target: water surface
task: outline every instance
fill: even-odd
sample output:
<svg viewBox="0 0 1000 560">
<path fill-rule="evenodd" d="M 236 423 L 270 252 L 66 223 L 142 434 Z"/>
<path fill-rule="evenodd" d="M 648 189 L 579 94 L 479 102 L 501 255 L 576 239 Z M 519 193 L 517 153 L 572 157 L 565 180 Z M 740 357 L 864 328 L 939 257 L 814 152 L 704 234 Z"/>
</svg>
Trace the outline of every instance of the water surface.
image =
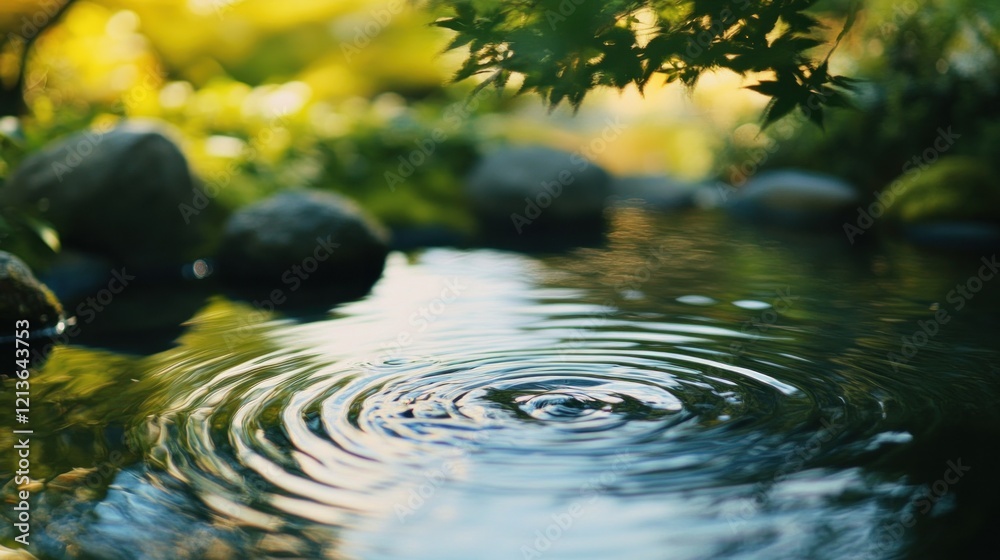
<svg viewBox="0 0 1000 560">
<path fill-rule="evenodd" d="M 607 245 L 554 255 L 527 255 L 484 249 L 433 249 L 391 256 L 385 275 L 368 297 L 307 317 L 261 312 L 250 303 L 213 295 L 186 324 L 174 347 L 146 356 L 70 344 L 57 349 L 35 376 L 37 478 L 52 478 L 78 467 L 96 470 L 39 497 L 36 552 L 45 557 L 570 558 L 888 558 L 970 553 L 991 545 L 997 497 L 997 334 L 1000 289 L 986 281 L 972 299 L 950 293 L 979 271 L 981 255 L 928 254 L 903 245 L 852 247 L 844 239 L 760 232 L 709 215 L 663 216 L 626 208 L 615 213 Z M 948 322 L 932 321 L 944 309 Z"/>
</svg>

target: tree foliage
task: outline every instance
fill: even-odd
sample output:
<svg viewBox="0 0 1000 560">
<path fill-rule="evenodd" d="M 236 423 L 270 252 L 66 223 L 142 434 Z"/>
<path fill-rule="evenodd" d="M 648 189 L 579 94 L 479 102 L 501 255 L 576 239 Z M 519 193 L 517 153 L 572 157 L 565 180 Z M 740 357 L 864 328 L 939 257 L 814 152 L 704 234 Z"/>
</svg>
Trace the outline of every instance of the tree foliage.
<svg viewBox="0 0 1000 560">
<path fill-rule="evenodd" d="M 821 60 L 808 53 L 823 44 L 821 22 L 807 12 L 818 0 L 606 0 L 432 0 L 450 13 L 434 23 L 456 33 L 448 49 L 468 47 L 469 55 L 455 77 L 456 82 L 478 75 L 486 75 L 481 84 L 503 88 L 514 73 L 523 77 L 519 92 L 537 92 L 552 108 L 565 101 L 576 109 L 590 90 L 604 85 L 621 89 L 633 83 L 641 90 L 657 75 L 692 86 L 706 72 L 724 68 L 744 75 L 753 72 L 770 72 L 774 77 L 749 87 L 772 98 L 763 116 L 766 125 L 799 108 L 814 122 L 822 126 L 825 107 L 848 107 L 847 91 L 853 86 L 849 78 L 829 74 L 828 57 L 853 22 L 853 12 L 847 19 L 842 32 Z"/>
<path fill-rule="evenodd" d="M 866 4 L 866 14 L 853 32 L 852 54 L 858 61 L 855 72 L 866 81 L 857 97 L 858 111 L 845 111 L 828 120 L 825 132 L 801 129 L 792 142 L 784 143 L 781 150 L 769 156 L 768 164 L 777 167 L 802 167 L 842 177 L 868 190 L 880 191 L 908 170 L 923 170 L 926 149 L 936 147 L 932 159 L 962 155 L 993 163 L 1000 148 L 1000 40 L 1000 4 L 969 0 L 918 4 L 883 0 Z M 878 46 L 877 55 L 869 53 L 869 44 Z M 961 137 L 953 144 L 944 140 Z"/>
</svg>

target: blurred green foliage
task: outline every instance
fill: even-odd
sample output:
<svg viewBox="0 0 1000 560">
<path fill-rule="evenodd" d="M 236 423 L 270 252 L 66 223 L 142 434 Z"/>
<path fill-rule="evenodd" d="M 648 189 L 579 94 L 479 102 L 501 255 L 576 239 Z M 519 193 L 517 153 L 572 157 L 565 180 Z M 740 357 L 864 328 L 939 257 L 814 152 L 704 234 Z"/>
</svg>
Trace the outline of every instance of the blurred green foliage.
<svg viewBox="0 0 1000 560">
<path fill-rule="evenodd" d="M 826 132 L 796 126 L 783 137 L 777 137 L 764 165 L 776 167 L 802 167 L 846 178 L 870 192 L 881 190 L 912 165 L 923 166 L 952 155 L 967 155 L 992 165 L 1000 148 L 1000 27 L 1000 5 L 978 1 L 943 2 L 887 1 L 870 2 L 857 32 L 845 49 L 850 73 L 865 78 L 856 98 L 857 111 L 841 111 L 828 120 Z M 738 148 L 729 154 L 730 166 L 753 156 Z M 943 183 L 940 189 L 954 188 Z"/>
<path fill-rule="evenodd" d="M 905 175 L 897 189 L 895 202 L 889 206 L 886 212 L 887 217 L 901 223 L 910 224 L 940 220 L 969 220 L 991 222 L 1000 222 L 1000 190 L 997 186 L 993 170 L 981 160 L 965 156 L 945 158 L 929 167 L 923 172 L 915 172 Z"/>
</svg>

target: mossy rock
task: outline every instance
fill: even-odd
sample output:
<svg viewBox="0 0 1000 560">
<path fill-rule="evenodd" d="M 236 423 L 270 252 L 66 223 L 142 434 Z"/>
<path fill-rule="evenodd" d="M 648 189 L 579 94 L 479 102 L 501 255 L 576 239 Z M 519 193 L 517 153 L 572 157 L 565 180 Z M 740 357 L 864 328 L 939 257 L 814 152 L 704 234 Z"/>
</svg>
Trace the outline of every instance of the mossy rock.
<svg viewBox="0 0 1000 560">
<path fill-rule="evenodd" d="M 36 279 L 26 264 L 14 255 L 0 251 L 0 338 L 14 333 L 16 321 L 25 320 L 29 321 L 29 329 L 35 331 L 55 326 L 62 318 L 63 312 L 61 304 L 48 288 Z"/>
<path fill-rule="evenodd" d="M 1000 186 L 990 166 L 980 160 L 967 157 L 947 157 L 921 171 L 914 171 L 900 179 L 899 185 L 894 188 L 895 199 L 889 206 L 885 215 L 901 225 L 935 222 L 958 222 L 967 221 L 1000 223 Z"/>
</svg>

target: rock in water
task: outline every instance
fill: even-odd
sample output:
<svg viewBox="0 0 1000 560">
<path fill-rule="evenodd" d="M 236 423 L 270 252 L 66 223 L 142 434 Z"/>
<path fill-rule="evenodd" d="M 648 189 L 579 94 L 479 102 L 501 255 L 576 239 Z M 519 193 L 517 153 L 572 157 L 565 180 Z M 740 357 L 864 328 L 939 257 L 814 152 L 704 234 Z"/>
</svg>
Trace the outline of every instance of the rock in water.
<svg viewBox="0 0 1000 560">
<path fill-rule="evenodd" d="M 0 338 L 7 339 L 13 337 L 16 321 L 28 320 L 28 330 L 35 332 L 56 327 L 62 319 L 63 311 L 59 302 L 47 287 L 36 279 L 26 264 L 14 255 L 0 251 Z"/>
<path fill-rule="evenodd" d="M 765 224 L 799 228 L 826 228 L 830 226 L 839 226 L 860 203 L 859 195 L 852 186 L 836 178 L 816 173 L 793 170 L 766 171 L 754 177 L 738 192 L 726 207 L 735 216 Z M 840 228 L 830 228 L 831 232 L 841 233 Z"/>
<path fill-rule="evenodd" d="M 291 191 L 276 195 L 233 213 L 226 226 L 218 258 L 220 274 L 229 281 L 241 285 L 295 291 L 302 287 L 309 290 L 321 290 L 329 287 L 370 286 L 381 276 L 388 250 L 388 235 L 385 229 L 368 216 L 351 200 L 332 193 L 317 191 Z"/>
<path fill-rule="evenodd" d="M 178 263 L 187 258 L 200 236 L 197 224 L 179 210 L 182 205 L 190 205 L 195 195 L 194 181 L 184 155 L 162 127 L 151 122 L 129 122 L 111 129 L 81 132 L 56 143 L 25 160 L 14 172 L 0 193 L 0 204 L 35 214 L 54 225 L 66 246 L 101 254 L 122 263 L 143 266 Z"/>
<path fill-rule="evenodd" d="M 486 156 L 472 171 L 467 182 L 467 194 L 484 238 L 506 244 L 564 236 L 579 238 L 599 237 L 603 229 L 605 202 L 611 191 L 611 177 L 605 170 L 581 156 L 539 146 L 525 146 L 500 149 Z"/>
</svg>

